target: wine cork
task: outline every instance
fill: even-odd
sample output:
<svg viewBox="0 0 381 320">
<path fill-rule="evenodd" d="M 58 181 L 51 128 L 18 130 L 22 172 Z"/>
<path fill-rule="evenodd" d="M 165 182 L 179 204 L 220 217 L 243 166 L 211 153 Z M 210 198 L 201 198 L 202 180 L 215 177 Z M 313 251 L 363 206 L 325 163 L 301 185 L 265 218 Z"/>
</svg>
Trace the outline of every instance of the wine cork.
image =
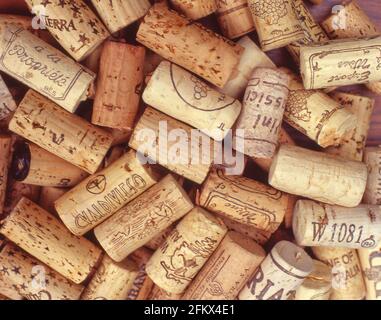
<svg viewBox="0 0 381 320">
<path fill-rule="evenodd" d="M 126 153 L 126 147 L 124 146 L 115 146 L 111 148 L 105 158 L 104 163 L 104 167 L 107 168 L 120 158 Z"/>
<path fill-rule="evenodd" d="M 9 136 L 4 135 L 0 135 L 0 214 L 3 213 L 5 203 L 7 186 L 8 178 L 8 169 L 10 161 L 11 153 L 11 137 Z"/>
<path fill-rule="evenodd" d="M 92 3 L 109 31 L 113 34 L 130 25 L 141 18 L 146 14 L 149 9 L 151 5 L 149 0 L 120 0 L 114 1 L 92 0 Z"/>
<path fill-rule="evenodd" d="M 164 300 L 168 301 L 172 301 L 181 300 L 182 298 L 182 294 L 175 294 L 167 292 L 159 287 L 155 285 L 154 286 L 147 299 L 147 300 L 152 301 L 164 301 Z"/>
<path fill-rule="evenodd" d="M 193 204 L 185 192 L 172 175 L 168 175 L 161 181 L 133 201 L 127 205 L 108 220 L 95 229 L 95 236 L 103 248 L 113 260 L 120 262 L 133 252 L 144 245 L 151 239 L 156 236 L 193 209 Z"/>
<path fill-rule="evenodd" d="M 304 31 L 295 12 L 293 5 L 290 1 L 278 0 L 260 1 L 252 0 L 248 0 L 249 7 L 251 11 L 256 29 L 259 37 L 260 45 L 263 51 L 268 51 L 286 46 L 291 43 L 304 39 Z"/>
<path fill-rule="evenodd" d="M 157 235 L 144 245 L 148 248 L 151 250 L 156 251 L 165 241 L 172 232 L 174 228 L 174 225 L 171 225 L 171 226 L 167 228 L 159 234 Z"/>
<path fill-rule="evenodd" d="M 324 45 L 320 44 L 311 44 L 301 47 L 300 54 L 300 64 L 301 72 L 305 89 L 316 89 L 357 84 L 361 84 L 381 80 L 381 70 L 379 58 L 379 54 L 381 47 L 381 36 L 376 36 L 371 38 L 355 39 L 333 40 L 325 43 Z"/>
<path fill-rule="evenodd" d="M 254 180 L 238 176 L 225 176 L 221 170 L 213 170 L 203 186 L 200 199 L 200 205 L 206 209 L 236 221 L 256 228 L 271 233 L 278 229 L 284 218 L 288 203 L 287 195 L 268 186 Z"/>
<path fill-rule="evenodd" d="M 374 249 L 362 249 L 358 250 L 359 257 L 367 291 L 367 300 L 381 300 L 381 245 L 380 245 Z"/>
<path fill-rule="evenodd" d="M 49 212 L 57 216 L 58 216 L 54 206 L 55 201 L 62 197 L 65 193 L 69 191 L 69 190 L 65 188 L 49 187 L 43 187 L 41 190 L 39 201 L 38 203 L 40 207 Z"/>
<path fill-rule="evenodd" d="M 178 294 L 183 293 L 205 263 L 216 249 L 228 231 L 222 222 L 209 213 L 202 209 L 197 207 L 190 212 L 176 227 L 165 243 L 155 252 L 147 264 L 146 269 L 147 273 L 154 283 L 164 290 L 171 293 Z"/>
<path fill-rule="evenodd" d="M 112 143 L 112 138 L 111 134 L 92 125 L 78 116 L 69 113 L 65 111 L 33 90 L 29 90 L 20 104 L 9 125 L 9 129 L 14 132 L 44 149 L 80 168 L 91 174 L 97 171 L 106 154 Z"/>
<path fill-rule="evenodd" d="M 248 238 L 244 237 L 238 233 L 233 232 L 229 232 L 222 241 L 219 246 L 198 274 L 185 293 L 182 299 L 185 300 L 234 300 L 249 279 L 266 256 L 264 249 Z"/>
<path fill-rule="evenodd" d="M 211 14 L 217 10 L 216 0 L 170 0 L 171 3 L 175 9 L 183 14 L 192 20 L 197 20 L 207 16 Z"/>
<path fill-rule="evenodd" d="M 310 90 L 305 90 L 299 78 L 294 73 L 288 72 L 291 78 L 289 99 L 288 99 L 284 116 L 284 120 L 293 127 L 311 139 L 324 148 L 330 146 L 339 144 L 348 137 L 357 125 L 355 116 L 341 104 L 331 98 L 322 91 Z"/>
<path fill-rule="evenodd" d="M 230 39 L 234 39 L 238 38 L 255 30 L 255 27 L 252 15 L 248 5 L 248 0 L 216 0 L 217 8 L 217 19 L 223 35 Z"/>
<path fill-rule="evenodd" d="M 37 30 L 33 29 L 32 22 L 33 21 L 31 17 L 19 15 L 7 14 L 2 13 L 1 15 L 0 13 L 0 24 L 3 26 L 16 25 L 22 28 L 32 32 L 37 32 L 35 31 Z"/>
<path fill-rule="evenodd" d="M 4 222 L 0 230 L 1 233 L 24 250 L 68 279 L 78 284 L 84 281 L 93 270 L 101 255 L 101 250 L 85 238 L 78 237 L 71 234 L 64 226 L 64 225 L 53 216 L 26 198 L 22 198 L 9 217 Z"/>
<path fill-rule="evenodd" d="M 151 168 L 146 165 L 142 165 L 134 151 L 130 151 L 110 166 L 86 179 L 55 202 L 55 207 L 60 217 L 68 229 L 75 235 L 83 235 L 107 219 L 129 202 L 141 194 L 156 183 L 157 179 Z"/>
<path fill-rule="evenodd" d="M 125 130 L 111 129 L 110 132 L 113 138 L 112 146 L 122 145 L 123 144 L 127 144 L 131 138 L 132 130 Z"/>
<path fill-rule="evenodd" d="M 100 68 L 98 76 L 97 87 L 93 108 L 92 123 L 97 125 L 124 130 L 132 130 L 136 115 L 138 111 L 143 80 L 143 69 L 145 53 L 145 49 L 141 47 L 113 41 L 107 41 L 103 48 L 100 63 Z"/>
<path fill-rule="evenodd" d="M 223 87 L 229 79 L 234 69 L 238 63 L 243 51 L 242 47 L 202 26 L 201 24 L 195 23 L 171 10 L 164 5 L 159 3 L 154 5 L 145 17 L 139 29 L 137 36 L 137 41 L 152 50 L 166 59 L 192 72 L 219 87 Z"/>
<path fill-rule="evenodd" d="M 136 125 L 129 143 L 129 146 L 148 158 L 152 162 L 160 164 L 171 171 L 196 183 L 201 184 L 207 176 L 212 164 L 213 159 L 211 155 L 212 148 L 211 139 L 202 133 L 198 133 L 198 140 L 203 143 L 202 148 L 190 138 L 195 137 L 194 130 L 189 126 L 166 115 L 158 111 L 148 107 Z M 180 139 L 169 139 L 169 135 L 181 131 L 183 135 Z M 173 151 L 175 147 L 179 150 L 187 150 L 187 152 L 180 152 L 174 156 Z M 204 142 L 207 147 L 207 152 L 204 151 Z"/>
<path fill-rule="evenodd" d="M 367 170 L 366 165 L 360 162 L 347 160 L 339 157 L 305 149 L 296 146 L 282 145 L 272 164 L 269 175 L 269 182 L 271 186 L 279 190 L 329 204 L 347 207 L 355 207 L 359 205 L 364 194 L 367 181 Z"/>
<path fill-rule="evenodd" d="M 13 244 L 9 243 L 0 251 L 0 265 L 1 271 L 0 280 L 1 286 L 6 285 L 13 288 L 18 294 L 28 300 L 78 300 L 84 288 L 83 286 L 71 282 L 50 268 L 17 247 Z"/>
<path fill-rule="evenodd" d="M 243 104 L 243 109 L 235 127 L 237 131 L 236 134 L 237 144 L 240 140 L 244 147 L 244 153 L 251 157 L 269 159 L 273 157 L 278 146 L 280 130 L 282 124 L 286 103 L 288 99 L 289 90 L 288 88 L 290 77 L 285 73 L 276 69 L 262 68 L 258 68 L 254 70 L 245 93 Z M 241 134 L 239 130 L 243 131 Z"/>
<path fill-rule="evenodd" d="M 138 271 L 137 265 L 132 260 L 128 259 L 120 263 L 113 262 L 108 256 L 104 256 L 104 257 L 94 276 L 84 291 L 81 300 L 126 300 L 129 292 L 137 275 Z"/>
<path fill-rule="evenodd" d="M 72 187 L 78 184 L 88 176 L 86 172 L 64 160 L 41 148 L 34 144 L 25 142 L 16 144 L 13 154 L 13 160 L 11 170 L 14 179 L 27 184 L 50 187 Z"/>
<path fill-rule="evenodd" d="M 314 246 L 341 247 L 355 249 L 373 249 L 381 242 L 381 235 L 380 231 L 381 225 L 381 207 L 372 205 L 361 205 L 355 208 L 347 208 L 343 207 L 326 205 L 307 200 L 299 200 L 296 204 L 293 219 L 293 230 L 297 243 L 301 246 Z"/>
<path fill-rule="evenodd" d="M 370 127 L 371 119 L 375 104 L 375 99 L 363 96 L 340 92 L 334 92 L 330 95 L 348 110 L 356 116 L 357 122 L 355 129 L 350 134 L 348 139 L 344 140 L 339 146 L 331 147 L 325 150 L 329 153 L 337 155 L 349 159 L 349 160 L 362 161 L 364 150 L 368 138 L 368 134 Z"/>
<path fill-rule="evenodd" d="M 331 267 L 333 276 L 332 287 L 331 300 L 364 300 L 366 293 L 363 276 L 362 277 L 360 262 L 356 250 L 345 248 L 312 247 L 312 250 L 317 259 L 323 262 Z"/>
<path fill-rule="evenodd" d="M 309 0 L 312 4 L 317 5 L 319 5 L 323 3 L 325 1 L 323 0 Z"/>
<path fill-rule="evenodd" d="M 368 179 L 365 193 L 364 198 L 364 203 L 377 205 L 381 205 L 381 147 L 370 147 L 365 149 L 364 157 L 364 161 L 367 166 L 368 170 Z"/>
<path fill-rule="evenodd" d="M 0 106 L 0 120 L 6 119 L 7 118 L 16 110 L 17 106 L 15 101 L 9 90 L 2 77 L 0 75 L 0 98 L 2 102 Z"/>
<path fill-rule="evenodd" d="M 80 102 L 87 99 L 87 92 L 95 77 L 93 73 L 75 62 L 58 50 L 32 34 L 28 31 L 13 25 L 6 27 L 0 25 L 0 29 L 2 36 L 4 49 L 0 58 L 0 70 L 43 95 L 71 113 L 75 112 Z"/>
<path fill-rule="evenodd" d="M 220 93 L 213 89 L 190 73 L 183 69 L 167 61 L 163 61 L 155 71 L 146 88 L 143 94 L 143 99 L 145 103 L 154 107 L 160 111 L 176 119 L 186 123 L 200 130 L 214 139 L 218 141 L 222 141 L 228 133 L 236 121 L 241 111 L 241 103 L 237 100 Z"/>
<path fill-rule="evenodd" d="M 239 300 L 288 300 L 295 296 L 295 292 L 305 279 L 313 270 L 313 261 L 304 250 L 287 241 L 282 241 L 277 243 L 270 253 L 265 259 L 238 296 Z"/>
</svg>

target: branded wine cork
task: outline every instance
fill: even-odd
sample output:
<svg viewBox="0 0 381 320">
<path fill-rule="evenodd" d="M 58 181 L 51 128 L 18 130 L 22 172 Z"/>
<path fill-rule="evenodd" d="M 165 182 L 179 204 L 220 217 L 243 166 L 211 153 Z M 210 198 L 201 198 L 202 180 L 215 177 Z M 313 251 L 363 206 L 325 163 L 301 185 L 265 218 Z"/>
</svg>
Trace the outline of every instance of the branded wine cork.
<svg viewBox="0 0 381 320">
<path fill-rule="evenodd" d="M 331 300 L 363 300 L 366 294 L 366 290 L 360 264 L 356 250 L 345 248 L 312 247 L 312 250 L 317 259 L 325 263 L 331 267 L 333 276 L 332 287 Z"/>
<path fill-rule="evenodd" d="M 206 209 L 236 221 L 256 228 L 268 232 L 273 233 L 280 225 L 283 221 L 288 203 L 287 195 L 279 191 L 254 180 L 238 176 L 232 176 L 224 175 L 221 170 L 213 170 L 209 176 L 203 187 L 200 198 L 200 205 Z"/>
<path fill-rule="evenodd" d="M 141 90 L 143 82 L 143 69 L 145 53 L 145 48 L 114 41 L 107 41 L 104 45 L 100 61 L 100 68 L 98 76 L 97 87 L 93 108 L 92 123 L 97 125 L 124 130 L 131 130 L 134 124 L 135 119 L 139 106 Z"/>
<path fill-rule="evenodd" d="M 272 164 L 269 175 L 269 181 L 270 185 L 279 190 L 329 204 L 347 207 L 355 207 L 359 205 L 364 194 L 367 181 L 367 170 L 366 165 L 360 162 L 347 160 L 339 157 L 294 146 L 286 145 L 282 145 Z"/>
<path fill-rule="evenodd" d="M 95 236 L 103 248 L 113 260 L 120 262 L 133 252 L 144 245 L 150 240 L 161 233 L 176 221 L 180 219 L 186 214 L 194 208 L 193 204 L 183 189 L 172 175 L 168 175 L 161 181 L 152 187 L 139 197 L 127 205 L 108 220 L 95 229 Z"/>
<path fill-rule="evenodd" d="M 205 263 L 216 249 L 228 231 L 222 222 L 209 213 L 202 209 L 197 207 L 190 212 L 176 227 L 165 243 L 155 252 L 147 264 L 146 271 L 149 276 L 157 286 L 170 293 L 179 294 L 183 293 Z"/>
<path fill-rule="evenodd" d="M 0 251 L 0 266 L 1 270 L 0 281 L 1 286 L 5 285 L 11 287 L 21 296 L 28 300 L 78 300 L 84 288 L 83 286 L 73 283 L 65 278 L 61 275 L 28 254 L 13 244 L 9 243 Z"/>
<path fill-rule="evenodd" d="M 239 300 L 287 300 L 293 298 L 297 289 L 302 284 L 304 280 L 313 270 L 313 261 L 304 250 L 287 241 L 282 241 L 277 243 L 270 253 L 265 259 L 238 296 Z"/>
<path fill-rule="evenodd" d="M 156 251 L 165 241 L 172 232 L 175 226 L 173 225 L 171 225 L 171 226 L 167 228 L 162 232 L 153 238 L 148 242 L 144 246 L 154 251 Z"/>
<path fill-rule="evenodd" d="M 379 54 L 381 47 L 381 35 L 369 38 L 357 39 L 332 40 L 322 44 L 311 44 L 301 47 L 300 52 L 300 64 L 301 72 L 305 89 L 317 89 L 335 86 L 342 86 L 372 82 L 381 80 L 381 63 L 379 58 Z"/>
<path fill-rule="evenodd" d="M 138 267 L 132 260 L 128 259 L 122 262 L 118 263 L 113 262 L 108 256 L 104 256 L 104 257 L 94 276 L 84 291 L 81 300 L 126 300 L 129 292 L 138 273 Z"/>
<path fill-rule="evenodd" d="M 3 213 L 5 203 L 7 186 L 8 178 L 8 169 L 10 161 L 11 153 L 11 143 L 12 141 L 10 136 L 4 135 L 0 135 L 0 214 Z"/>
<path fill-rule="evenodd" d="M 362 249 L 358 250 L 359 257 L 364 278 L 367 291 L 367 300 L 381 300 L 381 245 L 380 245 L 374 249 Z"/>
<path fill-rule="evenodd" d="M 242 47 L 226 39 L 197 23 L 194 23 L 190 20 L 169 9 L 164 5 L 159 3 L 153 6 L 145 17 L 139 29 L 136 40 L 166 59 L 183 67 L 219 87 L 223 87 L 230 77 L 234 69 L 238 63 L 243 51 Z M 200 95 L 203 95 L 203 90 L 201 89 Z"/>
<path fill-rule="evenodd" d="M 355 128 L 357 124 L 355 115 L 354 115 L 342 105 L 328 96 L 328 95 L 321 91 L 311 90 L 305 90 L 299 78 L 294 73 L 288 72 L 291 78 L 289 95 L 284 116 L 284 120 L 293 127 L 323 147 L 326 147 L 339 144 L 348 137 Z"/>
<path fill-rule="evenodd" d="M 33 90 L 29 90 L 20 104 L 13 117 L 9 125 L 9 129 L 14 132 L 44 149 L 82 169 L 89 173 L 96 172 L 112 143 L 112 138 L 111 134 L 92 125 L 78 116 L 69 113 L 63 110 L 53 103 Z"/>
<path fill-rule="evenodd" d="M 41 190 L 39 201 L 38 203 L 40 207 L 49 212 L 57 216 L 58 216 L 54 206 L 54 203 L 67 192 L 69 191 L 69 190 L 65 188 L 49 187 L 43 187 Z"/>
<path fill-rule="evenodd" d="M 249 279 L 266 256 L 264 249 L 249 238 L 244 237 L 238 233 L 233 232 L 229 232 L 222 241 L 217 249 L 203 267 L 189 287 L 182 298 L 184 300 L 234 300 Z"/>
<path fill-rule="evenodd" d="M 274 0 L 264 1 L 248 0 L 249 7 L 251 11 L 261 46 L 263 51 L 268 51 L 283 47 L 289 44 L 304 39 L 304 32 L 294 9 L 292 1 Z"/>
<path fill-rule="evenodd" d="M 0 75 L 0 97 L 2 104 L 1 102 L 0 109 L 0 120 L 6 119 L 8 117 L 16 110 L 17 106 L 12 95 L 9 90 L 2 77 Z"/>
<path fill-rule="evenodd" d="M 85 238 L 78 237 L 71 234 L 59 220 L 26 198 L 22 198 L 10 215 L 4 222 L 0 230 L 1 233 L 21 248 L 65 277 L 76 283 L 81 283 L 89 276 L 99 259 L 102 251 Z"/>
<path fill-rule="evenodd" d="M 299 200 L 296 204 L 293 217 L 293 230 L 297 243 L 301 246 L 313 246 L 342 247 L 355 249 L 359 249 L 363 248 L 368 249 L 374 248 L 381 242 L 381 207 L 373 205 L 361 205 L 355 208 L 349 208 L 327 205 L 307 200 Z"/>
<path fill-rule="evenodd" d="M 186 123 L 200 130 L 214 139 L 218 141 L 223 140 L 236 121 L 241 111 L 241 103 L 237 100 L 220 93 L 213 89 L 190 73 L 183 69 L 167 61 L 163 61 L 155 71 L 146 88 L 143 94 L 143 99 L 145 103 L 154 107 L 160 111 L 176 119 Z"/>
<path fill-rule="evenodd" d="M 80 102 L 87 99 L 87 92 L 95 77 L 93 73 L 78 64 L 58 50 L 32 34 L 28 31 L 13 25 L 5 27 L 0 25 L 0 31 L 3 41 L 3 49 L 0 59 L 0 70 L 53 101 L 66 110 L 70 112 L 75 112 Z"/>
<path fill-rule="evenodd" d="M 164 301 L 164 300 L 168 301 L 172 301 L 181 300 L 182 298 L 182 294 L 175 294 L 167 292 L 159 287 L 155 285 L 154 286 L 147 299 L 147 300 L 154 301 L 154 300 L 159 301 Z"/>
<path fill-rule="evenodd" d="M 368 179 L 365 193 L 364 198 L 364 203 L 377 205 L 381 205 L 381 147 L 370 147 L 365 149 L 364 156 L 364 161 L 367 166 L 368 170 Z"/>
<path fill-rule="evenodd" d="M 56 201 L 55 207 L 60 217 L 66 226 L 73 234 L 82 235 L 94 228 L 107 219 L 129 202 L 141 194 L 157 182 L 157 178 L 149 166 L 141 164 L 135 152 L 131 150 L 110 166 L 103 170 L 89 177 Z"/>
<path fill-rule="evenodd" d="M 113 34 L 128 26 L 143 17 L 147 12 L 151 5 L 149 0 L 118 0 L 114 1 L 92 0 L 92 3 L 109 31 Z"/>
<path fill-rule="evenodd" d="M 289 91 L 288 87 L 289 83 L 289 76 L 285 73 L 276 69 L 262 68 L 256 68 L 251 76 L 243 101 L 243 109 L 235 127 L 237 131 L 236 134 L 236 139 L 241 140 L 244 146 L 244 150 L 245 154 L 251 157 L 269 159 L 273 157 L 277 148 L 279 140 L 279 135 Z"/>
<path fill-rule="evenodd" d="M 216 0 L 170 0 L 171 3 L 175 9 L 183 14 L 192 20 L 197 20 L 207 16 L 211 14 L 217 10 Z"/>
</svg>

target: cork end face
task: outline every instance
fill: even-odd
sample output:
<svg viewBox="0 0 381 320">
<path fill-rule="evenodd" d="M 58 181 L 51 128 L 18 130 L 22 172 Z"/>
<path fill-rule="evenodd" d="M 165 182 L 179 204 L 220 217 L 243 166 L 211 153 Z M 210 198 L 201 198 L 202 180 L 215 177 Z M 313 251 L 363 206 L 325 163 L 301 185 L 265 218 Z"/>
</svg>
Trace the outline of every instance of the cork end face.
<svg viewBox="0 0 381 320">
<path fill-rule="evenodd" d="M 293 214 L 292 227 L 295 239 L 298 245 L 299 245 L 303 246 L 307 227 L 306 214 L 307 210 L 311 210 L 311 208 L 307 209 L 307 205 L 305 201 L 298 200 L 296 204 L 294 210 Z"/>
<path fill-rule="evenodd" d="M 269 176 L 268 181 L 271 186 L 276 187 L 277 184 L 276 179 L 276 173 L 278 165 L 278 161 L 282 150 L 282 145 L 280 148 L 273 158 L 271 166 L 269 170 Z"/>
<path fill-rule="evenodd" d="M 13 178 L 17 181 L 24 181 L 28 175 L 30 170 L 31 160 L 31 152 L 29 146 L 29 144 L 25 142 L 19 142 L 15 144 L 11 166 L 10 172 L 12 173 Z"/>
</svg>

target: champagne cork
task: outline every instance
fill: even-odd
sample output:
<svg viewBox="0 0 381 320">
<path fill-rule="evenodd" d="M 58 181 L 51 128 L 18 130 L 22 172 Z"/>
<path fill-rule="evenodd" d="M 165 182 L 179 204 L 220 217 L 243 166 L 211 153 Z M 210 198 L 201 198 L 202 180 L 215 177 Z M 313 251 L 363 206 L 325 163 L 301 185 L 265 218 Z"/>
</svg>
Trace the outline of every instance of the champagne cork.
<svg viewBox="0 0 381 320">
<path fill-rule="evenodd" d="M 157 182 L 156 178 L 150 167 L 141 164 L 135 152 L 130 151 L 110 166 L 103 170 L 89 177 L 67 193 L 55 202 L 55 207 L 60 217 L 68 229 L 75 235 L 83 235 L 107 219 L 129 202 L 141 194 Z"/>
<path fill-rule="evenodd" d="M 151 162 L 158 163 L 171 171 L 196 183 L 200 184 L 204 181 L 208 174 L 212 164 L 212 148 L 211 139 L 202 133 L 198 133 L 198 141 L 208 146 L 206 150 L 210 152 L 204 152 L 204 146 L 194 142 L 190 137 L 195 137 L 194 130 L 189 126 L 166 115 L 158 111 L 148 107 L 136 125 L 129 143 L 129 146 L 151 160 Z M 181 131 L 184 135 L 186 132 L 186 137 L 181 136 L 181 139 L 170 139 L 169 136 L 173 133 Z M 174 147 L 178 150 L 187 150 L 187 152 L 180 152 L 174 155 Z"/>
<path fill-rule="evenodd" d="M 360 262 L 356 250 L 345 248 L 314 247 L 312 250 L 317 259 L 332 267 L 332 275 L 333 275 L 331 300 L 364 300 L 366 293 L 363 276 L 362 277 Z"/>
<path fill-rule="evenodd" d="M 130 25 L 141 18 L 146 14 L 149 9 L 151 5 L 149 0 L 118 0 L 114 1 L 92 0 L 92 3 L 109 31 L 113 34 Z"/>
<path fill-rule="evenodd" d="M 242 47 L 219 35 L 204 27 L 200 24 L 194 23 L 190 20 L 169 9 L 164 5 L 159 3 L 154 5 L 145 17 L 139 29 L 137 36 L 137 41 L 168 60 L 179 65 L 221 88 L 226 84 L 238 63 L 243 51 Z M 204 95 L 201 87 L 200 95 Z"/>
<path fill-rule="evenodd" d="M 0 97 L 2 104 L 1 102 L 0 109 L 0 120 L 6 119 L 7 118 L 16 110 L 17 106 L 15 101 L 9 90 L 2 77 L 0 75 Z"/>
<path fill-rule="evenodd" d="M 245 93 L 243 104 L 243 109 L 235 127 L 237 131 L 236 135 L 237 143 L 241 140 L 244 146 L 244 151 L 247 156 L 258 158 L 271 159 L 274 155 L 278 145 L 279 139 L 279 135 L 289 91 L 288 87 L 289 83 L 289 76 L 285 73 L 276 69 L 262 68 L 258 68 L 254 70 Z M 238 131 L 243 129 L 243 134 Z"/>
<path fill-rule="evenodd" d="M 286 122 L 321 146 L 326 147 L 339 144 L 348 137 L 357 125 L 355 116 L 341 104 L 331 98 L 322 91 L 310 90 L 305 90 L 299 78 L 294 73 L 288 72 L 291 77 L 289 98 L 286 107 L 284 118 Z"/>
<path fill-rule="evenodd" d="M 294 9 L 293 2 L 290 1 L 278 0 L 260 1 L 252 0 L 248 0 L 249 7 L 251 11 L 261 46 L 263 51 L 268 51 L 286 46 L 291 43 L 304 39 L 304 31 Z"/>
<path fill-rule="evenodd" d="M 78 284 L 84 281 L 93 270 L 101 255 L 101 250 L 85 238 L 78 237 L 71 234 L 64 226 L 64 225 L 53 216 L 26 198 L 22 198 L 9 217 L 4 222 L 0 230 L 0 233 L 19 246 L 24 250 L 68 279 Z"/>
<path fill-rule="evenodd" d="M 132 260 L 128 259 L 120 263 L 113 262 L 108 256 L 104 256 L 104 257 L 94 276 L 83 293 L 81 300 L 126 300 L 129 292 L 137 275 L 138 269 L 136 264 Z"/>
<path fill-rule="evenodd" d="M 168 175 L 161 181 L 152 187 L 139 197 L 127 205 L 108 220 L 95 229 L 95 236 L 103 248 L 113 260 L 120 262 L 133 252 L 144 245 L 150 240 L 161 233 L 176 221 L 180 219 L 186 214 L 194 208 L 193 204 L 185 192 L 172 175 Z"/>
<path fill-rule="evenodd" d="M 374 249 L 362 249 L 358 250 L 359 257 L 364 278 L 367 291 L 367 300 L 381 300 L 381 245 L 380 245 Z"/>
<path fill-rule="evenodd" d="M 284 218 L 288 203 L 287 195 L 266 185 L 245 177 L 224 175 L 221 170 L 213 170 L 209 176 L 202 189 L 200 200 L 200 205 L 206 209 L 236 221 L 256 228 L 271 233 L 278 229 Z"/>
<path fill-rule="evenodd" d="M 28 300 L 78 300 L 84 288 L 83 286 L 71 282 L 50 268 L 17 247 L 13 244 L 9 243 L 0 251 L 0 268 L 1 272 L 0 279 L 0 284 L 2 287 L 4 282 L 21 296 Z"/>
<path fill-rule="evenodd" d="M 305 149 L 296 146 L 282 145 L 272 164 L 269 175 L 269 184 L 273 187 L 281 191 L 333 205 L 337 205 L 347 207 L 355 207 L 359 205 L 364 194 L 367 181 L 367 170 L 366 165 L 360 162 L 347 160 L 339 157 Z"/>
<path fill-rule="evenodd" d="M 172 232 L 174 228 L 174 225 L 171 225 L 171 226 L 167 228 L 162 232 L 153 238 L 148 242 L 145 245 L 145 247 L 149 248 L 151 250 L 156 251 L 165 241 Z"/>
<path fill-rule="evenodd" d="M 238 233 L 233 232 L 229 232 L 216 250 L 198 274 L 185 293 L 182 299 L 185 300 L 234 300 L 249 279 L 266 256 L 264 249 L 248 238 L 244 237 Z"/>
<path fill-rule="evenodd" d="M 7 186 L 8 178 L 8 169 L 10 161 L 11 153 L 11 143 L 12 141 L 10 136 L 2 135 L 0 135 L 0 216 L 3 212 L 5 203 Z"/>
<path fill-rule="evenodd" d="M 192 20 L 197 20 L 207 16 L 211 14 L 217 10 L 216 0 L 170 0 L 171 3 L 175 9 L 186 16 Z"/>
<path fill-rule="evenodd" d="M 287 241 L 282 241 L 277 243 L 270 253 L 265 259 L 238 296 L 239 300 L 285 300 L 292 299 L 295 295 L 296 290 L 300 287 L 304 280 L 313 270 L 313 261 L 304 250 Z"/>
<path fill-rule="evenodd" d="M 44 25 L 65 50 L 76 60 L 80 61 L 84 59 L 94 51 L 109 35 L 105 27 L 102 23 L 86 4 L 83 0 L 70 1 L 52 0 L 26 0 L 27 5 L 42 19 Z"/>
<path fill-rule="evenodd" d="M 340 92 L 335 92 L 330 95 L 348 110 L 356 116 L 357 122 L 355 129 L 350 134 L 348 139 L 344 140 L 339 146 L 330 147 L 326 150 L 328 153 L 337 155 L 349 159 L 349 160 L 362 161 L 364 151 L 368 137 L 368 133 L 375 104 L 375 99 L 363 96 Z"/>
<path fill-rule="evenodd" d="M 381 205 L 381 147 L 370 147 L 365 149 L 364 161 L 367 166 L 368 170 L 368 179 L 365 193 L 364 198 L 364 203 L 370 204 Z"/>
<path fill-rule="evenodd" d="M 58 216 L 54 206 L 55 201 L 62 197 L 65 193 L 69 191 L 69 190 L 65 188 L 49 187 L 43 187 L 41 190 L 39 201 L 39 206 L 48 212 L 49 212 L 57 216 Z"/>
<path fill-rule="evenodd" d="M 69 113 L 65 111 L 33 90 L 29 90 L 20 104 L 9 125 L 10 130 L 46 150 L 91 174 L 97 171 L 106 154 L 112 143 L 112 138 L 111 134 L 92 125 L 78 116 Z"/>
<path fill-rule="evenodd" d="M 216 249 L 228 231 L 222 222 L 209 213 L 202 209 L 197 207 L 190 212 L 176 227 L 165 243 L 155 252 L 147 264 L 146 271 L 149 276 L 157 286 L 170 293 L 179 294 L 183 293 L 187 287 Z"/>
<path fill-rule="evenodd" d="M 92 123 L 97 125 L 124 130 L 132 130 L 136 115 L 138 111 L 143 80 L 143 69 L 145 53 L 145 48 L 108 40 L 104 45 L 101 57 L 96 91 L 92 117 Z"/>
<path fill-rule="evenodd" d="M 376 36 L 371 38 L 355 39 L 334 40 L 321 44 L 311 44 L 301 47 L 300 52 L 300 64 L 301 72 L 305 89 L 318 89 L 331 87 L 365 83 L 381 80 L 381 70 L 379 58 L 379 53 L 381 49 L 381 36 Z"/>
<path fill-rule="evenodd" d="M 381 207 L 373 205 L 361 205 L 355 208 L 347 208 L 343 207 L 326 205 L 307 200 L 299 200 L 296 204 L 293 217 L 293 230 L 296 241 L 300 246 L 314 246 L 341 247 L 355 249 L 374 249 L 381 242 Z"/>
<path fill-rule="evenodd" d="M 71 113 L 75 112 L 80 102 L 87 99 L 87 92 L 92 82 L 94 81 L 95 75 L 53 47 L 24 29 L 13 25 L 8 27 L 0 26 L 0 30 L 2 35 L 4 49 L 0 58 L 0 70 L 43 95 Z"/>
<path fill-rule="evenodd" d="M 17 143 L 13 154 L 13 160 L 11 170 L 14 179 L 27 184 L 50 187 L 72 187 L 78 184 L 88 176 L 86 172 L 66 161 L 41 148 L 34 144 L 25 142 Z"/>
<path fill-rule="evenodd" d="M 164 300 L 168 301 L 172 301 L 181 300 L 182 298 L 182 294 L 175 294 L 167 292 L 159 287 L 155 285 L 154 286 L 147 299 L 147 300 L 152 301 L 164 301 Z"/>
<path fill-rule="evenodd" d="M 154 107 L 160 111 L 176 119 L 186 123 L 196 128 L 218 141 L 222 141 L 228 133 L 236 121 L 241 111 L 241 103 L 237 100 L 220 93 L 213 89 L 190 73 L 183 69 L 167 61 L 163 61 L 159 66 L 154 73 L 147 86 L 143 94 L 143 99 L 145 103 Z"/>
<path fill-rule="evenodd" d="M 255 27 L 252 15 L 248 5 L 248 0 L 216 0 L 217 8 L 217 17 L 219 25 L 224 36 L 230 39 L 234 39 L 238 38 L 255 30 Z"/>
</svg>

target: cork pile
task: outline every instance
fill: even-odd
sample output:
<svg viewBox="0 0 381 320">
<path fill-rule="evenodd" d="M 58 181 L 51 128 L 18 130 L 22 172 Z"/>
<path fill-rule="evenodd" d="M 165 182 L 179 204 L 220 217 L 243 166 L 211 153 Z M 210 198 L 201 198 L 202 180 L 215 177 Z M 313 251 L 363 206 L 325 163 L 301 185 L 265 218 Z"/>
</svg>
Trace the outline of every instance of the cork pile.
<svg viewBox="0 0 381 320">
<path fill-rule="evenodd" d="M 367 138 L 375 103 L 371 97 L 340 91 L 346 85 L 363 85 L 374 94 L 381 95 L 381 33 L 361 7 L 361 1 L 348 1 L 322 23 L 317 23 L 303 0 L 175 0 L 164 1 L 130 0 L 108 1 L 102 0 L 24 0 L 32 15 L 0 14 L 1 51 L 0 70 L 0 300 L 381 300 L 381 147 L 367 147 Z M 299 72 L 275 64 L 266 53 L 286 47 Z M 296 131 L 303 135 L 311 147 L 298 146 L 294 136 Z M 214 18 L 219 27 L 218 33 L 207 27 L 205 17 Z M 317 6 L 324 1 L 309 1 Z"/>
</svg>

